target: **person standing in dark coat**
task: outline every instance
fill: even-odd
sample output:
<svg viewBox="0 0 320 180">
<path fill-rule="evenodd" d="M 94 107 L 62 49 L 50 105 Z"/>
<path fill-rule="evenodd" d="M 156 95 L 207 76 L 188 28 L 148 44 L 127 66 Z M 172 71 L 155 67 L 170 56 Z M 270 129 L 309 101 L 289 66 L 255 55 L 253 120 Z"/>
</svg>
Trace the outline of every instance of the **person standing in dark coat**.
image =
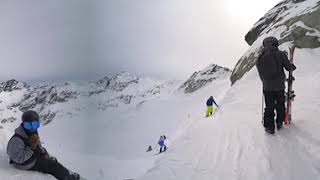
<svg viewBox="0 0 320 180">
<path fill-rule="evenodd" d="M 276 121 L 277 128 L 279 131 L 282 127 L 285 116 L 285 83 L 286 77 L 284 71 L 285 68 L 288 71 L 293 71 L 296 69 L 295 65 L 291 64 L 286 54 L 278 49 L 279 44 L 278 40 L 274 37 L 266 37 L 263 42 L 263 49 L 261 54 L 260 54 L 256 63 L 260 78 L 263 84 L 263 91 L 266 105 L 264 115 L 264 126 L 267 133 L 274 134 L 275 130 L 275 122 L 274 118 L 275 114 L 275 109 L 277 114 Z"/>
</svg>

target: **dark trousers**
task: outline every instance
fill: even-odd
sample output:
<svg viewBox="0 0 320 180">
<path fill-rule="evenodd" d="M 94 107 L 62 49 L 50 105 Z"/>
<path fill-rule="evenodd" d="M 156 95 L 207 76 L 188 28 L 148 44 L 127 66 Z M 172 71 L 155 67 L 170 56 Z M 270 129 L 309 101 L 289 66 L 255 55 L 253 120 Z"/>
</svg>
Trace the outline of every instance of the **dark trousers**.
<svg viewBox="0 0 320 180">
<path fill-rule="evenodd" d="M 166 145 L 162 145 L 164 146 L 160 146 L 160 153 L 166 151 L 167 148 Z"/>
<path fill-rule="evenodd" d="M 275 117 L 275 109 L 277 114 L 276 121 L 277 126 L 281 126 L 283 123 L 285 116 L 285 99 L 284 90 L 280 91 L 264 91 L 265 100 L 266 108 L 265 106 L 264 119 L 264 127 L 269 129 L 270 130 L 274 130 L 275 128 L 274 115 Z"/>
<path fill-rule="evenodd" d="M 30 170 L 38 171 L 43 173 L 52 175 L 59 180 L 63 180 L 69 175 L 69 171 L 63 166 L 58 162 L 56 160 L 50 159 L 44 159 L 42 158 L 37 160 L 35 165 Z"/>
</svg>

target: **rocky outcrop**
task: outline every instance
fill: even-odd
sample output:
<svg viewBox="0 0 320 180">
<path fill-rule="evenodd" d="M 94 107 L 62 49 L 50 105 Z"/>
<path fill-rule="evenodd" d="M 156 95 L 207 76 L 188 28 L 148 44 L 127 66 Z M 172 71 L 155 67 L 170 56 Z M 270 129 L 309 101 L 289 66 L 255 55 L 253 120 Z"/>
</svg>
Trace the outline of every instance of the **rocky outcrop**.
<svg viewBox="0 0 320 180">
<path fill-rule="evenodd" d="M 130 85 L 132 84 L 136 84 L 139 82 L 139 78 L 138 78 L 134 75 L 127 72 L 122 72 L 115 75 L 110 78 L 106 76 L 102 78 L 97 81 L 93 82 L 93 85 L 96 86 L 89 90 L 88 95 L 90 96 L 99 94 L 103 93 L 107 90 L 111 90 L 118 91 L 118 92 L 122 91 Z"/>
<path fill-rule="evenodd" d="M 124 72 L 117 74 L 109 79 L 107 84 L 106 87 L 106 88 L 111 89 L 117 91 L 121 91 L 123 90 L 131 84 L 135 83 L 136 85 L 140 79 L 136 77 L 137 76 L 131 74 L 127 72 Z"/>
<path fill-rule="evenodd" d="M 257 22 L 251 30 L 246 34 L 245 39 L 247 43 L 251 46 L 244 56 L 240 58 L 234 69 L 230 78 L 232 84 L 243 77 L 243 75 L 247 72 L 254 66 L 262 47 L 262 40 L 268 36 L 274 36 L 279 39 L 280 46 L 285 43 L 291 42 L 298 48 L 310 48 L 312 49 L 320 47 L 320 2 L 316 0 L 286 0 L 279 3 Z"/>
<path fill-rule="evenodd" d="M 73 99 L 77 97 L 77 92 L 73 91 L 63 90 L 58 90 L 57 87 L 53 86 L 40 86 L 42 87 L 37 87 L 33 89 L 28 93 L 24 95 L 23 99 L 19 102 L 12 105 L 14 107 L 18 107 L 20 111 L 24 112 L 25 111 L 29 109 L 33 109 L 37 107 L 40 111 L 44 109 L 46 106 L 51 105 L 57 103 L 67 102 L 69 99 Z"/>
<path fill-rule="evenodd" d="M 26 89 L 30 87 L 26 84 L 27 83 L 16 81 L 18 80 L 12 79 L 10 80 L 9 80 L 5 82 L 0 83 L 0 93 L 3 92 L 11 92 L 17 90 Z"/>
<path fill-rule="evenodd" d="M 63 86 L 67 86 L 70 84 L 65 84 L 62 86 L 50 86 L 46 85 L 42 86 L 31 87 L 25 83 L 14 80 L 10 80 L 5 82 L 1 83 L 1 92 L 11 92 L 15 91 L 16 92 L 20 90 L 24 90 L 21 98 L 16 98 L 16 101 L 11 103 L 6 102 L 7 106 L 3 107 L 10 111 L 13 111 L 13 115 L 16 115 L 18 110 L 22 112 L 32 109 L 36 110 L 41 116 L 41 120 L 45 125 L 54 119 L 56 113 L 54 112 L 45 110 L 45 108 L 57 103 L 63 103 L 67 102 L 71 99 L 75 99 L 79 93 L 75 91 L 70 90 L 67 88 L 63 88 Z M 8 117 L 1 120 L 2 125 L 3 124 L 17 120 L 18 119 L 14 116 Z M 4 112 L 4 109 L 1 109 L 0 112 Z M 3 102 L 1 99 L 1 103 Z"/>
<path fill-rule="evenodd" d="M 224 78 L 230 75 L 231 72 L 232 71 L 227 68 L 222 67 L 214 64 L 212 64 L 202 71 L 194 72 L 190 78 L 181 85 L 179 89 L 181 89 L 185 92 L 183 93 L 190 93 L 194 92 L 199 89 L 205 86 L 209 83 L 210 83 L 219 78 Z"/>
</svg>

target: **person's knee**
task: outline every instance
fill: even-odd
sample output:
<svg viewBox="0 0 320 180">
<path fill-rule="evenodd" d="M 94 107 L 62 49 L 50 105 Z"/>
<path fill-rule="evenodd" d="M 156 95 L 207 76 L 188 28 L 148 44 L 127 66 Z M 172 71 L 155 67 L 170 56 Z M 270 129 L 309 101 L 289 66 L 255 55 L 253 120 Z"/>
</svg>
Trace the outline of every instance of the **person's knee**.
<svg viewBox="0 0 320 180">
<path fill-rule="evenodd" d="M 268 109 L 265 111 L 265 115 L 268 116 L 274 116 L 275 114 L 274 113 L 274 109 Z"/>
</svg>

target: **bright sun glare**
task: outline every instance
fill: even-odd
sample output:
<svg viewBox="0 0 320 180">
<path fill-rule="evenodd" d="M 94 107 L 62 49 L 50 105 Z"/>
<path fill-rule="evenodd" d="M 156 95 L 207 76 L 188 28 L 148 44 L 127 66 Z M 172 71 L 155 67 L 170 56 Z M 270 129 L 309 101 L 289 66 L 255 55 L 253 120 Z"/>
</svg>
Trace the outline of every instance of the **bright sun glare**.
<svg viewBox="0 0 320 180">
<path fill-rule="evenodd" d="M 255 22 L 263 16 L 264 14 L 278 3 L 281 1 L 279 0 L 224 0 L 224 5 L 228 15 L 230 16 L 237 21 L 250 23 L 254 23 Z"/>
</svg>

